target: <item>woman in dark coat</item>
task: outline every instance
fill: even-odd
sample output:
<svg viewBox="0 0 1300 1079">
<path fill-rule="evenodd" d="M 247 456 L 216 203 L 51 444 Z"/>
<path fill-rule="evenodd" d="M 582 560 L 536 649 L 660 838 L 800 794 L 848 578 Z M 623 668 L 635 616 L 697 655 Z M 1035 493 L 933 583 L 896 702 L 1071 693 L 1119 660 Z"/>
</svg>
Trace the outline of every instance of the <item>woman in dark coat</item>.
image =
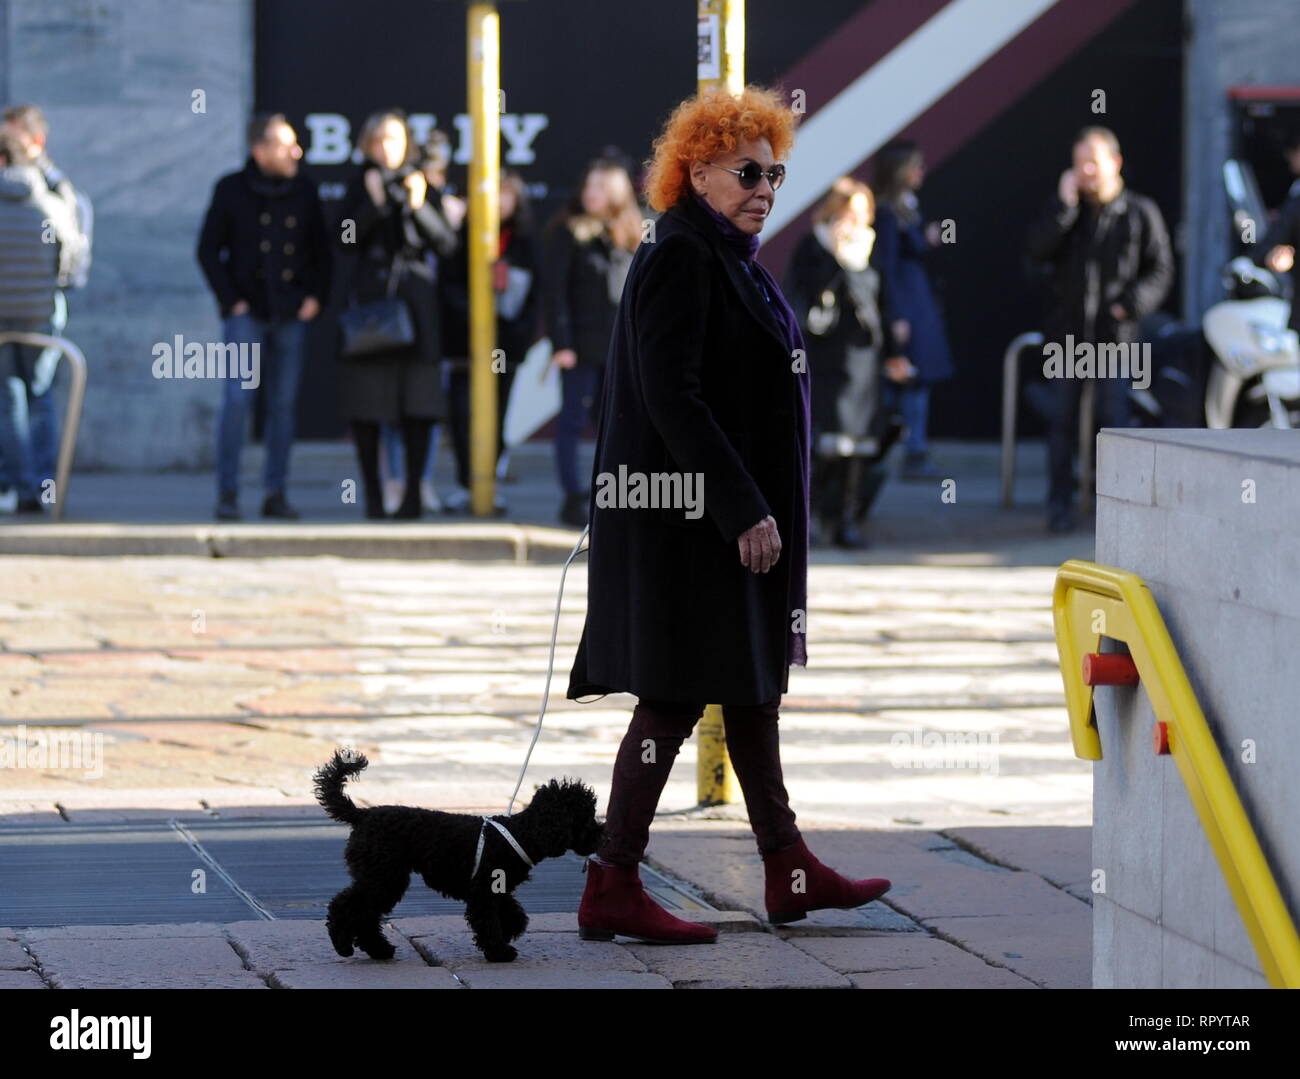
<svg viewBox="0 0 1300 1079">
<path fill-rule="evenodd" d="M 360 304 L 389 296 L 391 275 L 397 274 L 392 293 L 405 302 L 415 327 L 414 345 L 358 358 L 340 357 L 340 396 L 342 413 L 349 419 L 363 478 L 367 518 L 385 518 L 378 464 L 380 423 L 400 425 L 405 453 L 405 490 L 394 518 L 417 519 L 421 511 L 419 483 L 428 451 L 431 425 L 446 414 L 441 378 L 439 329 L 433 273 L 424 255 L 431 249 L 444 258 L 455 250 L 456 235 L 426 197 L 428 184 L 419 169 L 408 163 L 409 133 L 401 113 L 388 112 L 371 115 L 358 138 L 366 160 L 344 196 L 339 234 L 341 247 L 357 256 L 351 271 L 349 303 Z"/>
<path fill-rule="evenodd" d="M 818 862 L 803 843 L 782 781 L 777 721 L 791 663 L 804 664 L 809 454 L 808 376 L 797 321 L 769 272 L 753 258 L 760 231 L 771 208 L 793 138 L 794 116 L 780 93 L 749 86 L 739 97 L 715 90 L 679 104 L 656 143 L 647 186 L 651 206 L 663 212 L 632 260 L 608 356 L 592 491 L 587 617 L 566 696 L 630 692 L 640 698 L 616 759 L 603 845 L 586 867 L 588 880 L 577 921 L 585 939 L 610 939 L 617 933 L 652 941 L 694 943 L 715 940 L 715 930 L 676 919 L 645 896 L 637 872 L 656 807 L 677 752 L 709 702 L 722 705 L 727 742 L 767 871 L 767 910 L 772 921 L 794 921 L 812 909 L 859 906 L 887 890 L 887 880 L 850 882 Z M 790 881 L 806 880 L 806 891 L 792 895 Z"/>
<path fill-rule="evenodd" d="M 553 349 L 552 361 L 561 369 L 562 406 L 556 424 L 554 445 L 558 476 L 564 496 L 559 519 L 576 527 L 586 524 L 587 491 L 578 474 L 577 448 L 589 416 L 597 420 L 605 361 L 623 284 L 632 255 L 640 243 L 642 219 L 628 171 L 614 158 L 596 158 L 588 164 L 568 206 L 552 218 L 543 233 L 542 298 L 545 324 Z"/>
<path fill-rule="evenodd" d="M 896 376 L 906 369 L 906 361 L 893 355 L 892 342 L 879 310 L 879 276 L 868 262 L 874 239 L 872 193 L 866 185 L 848 176 L 840 178 L 813 214 L 813 230 L 802 237 L 793 252 L 783 286 L 807 340 L 812 381 L 812 494 L 814 531 L 837 546 L 854 550 L 867 546 L 860 528 L 887 475 L 883 459 L 901 429 L 881 400 L 887 371 Z"/>
<path fill-rule="evenodd" d="M 917 371 L 913 377 L 903 384 L 892 388 L 886 397 L 897 405 L 907 429 L 903 479 L 930 479 L 941 475 L 929 458 L 928 437 L 929 392 L 932 385 L 951 377 L 953 370 L 949 343 L 925 262 L 928 251 L 940 243 L 941 233 L 939 222 L 924 224 L 916 193 L 924 178 L 924 159 L 916 143 L 902 139 L 883 148 L 876 158 L 872 185 L 877 199 L 876 238 L 871 261 L 882 277 L 885 302 L 882 313 L 888 321 L 897 342 Z"/>
</svg>

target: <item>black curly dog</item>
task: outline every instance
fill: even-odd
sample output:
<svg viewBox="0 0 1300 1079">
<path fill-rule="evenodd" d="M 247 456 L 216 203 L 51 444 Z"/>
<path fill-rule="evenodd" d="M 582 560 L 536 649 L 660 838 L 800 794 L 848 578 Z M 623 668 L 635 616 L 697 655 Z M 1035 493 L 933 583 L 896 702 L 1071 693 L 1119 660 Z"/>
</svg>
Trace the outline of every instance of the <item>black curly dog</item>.
<svg viewBox="0 0 1300 1079">
<path fill-rule="evenodd" d="M 465 916 L 477 946 L 489 961 L 509 962 L 518 954 L 508 942 L 519 937 L 528 926 L 527 914 L 511 893 L 530 876 L 530 868 L 495 827 L 487 826 L 483 856 L 476 875 L 472 872 L 483 817 L 387 804 L 362 810 L 342 791 L 346 780 L 368 766 L 365 756 L 337 750 L 330 761 L 315 773 L 315 794 L 330 816 L 353 827 L 344 855 L 353 883 L 336 895 L 328 907 L 327 930 L 338 955 L 352 956 L 354 944 L 374 960 L 392 959 L 396 950 L 383 934 L 380 922 L 404 896 L 413 872 L 419 873 L 428 888 L 466 903 Z M 538 788 L 529 807 L 516 814 L 497 816 L 534 863 L 572 850 L 584 856 L 596 852 L 602 837 L 602 826 L 596 820 L 596 793 L 580 781 L 552 781 Z"/>
</svg>

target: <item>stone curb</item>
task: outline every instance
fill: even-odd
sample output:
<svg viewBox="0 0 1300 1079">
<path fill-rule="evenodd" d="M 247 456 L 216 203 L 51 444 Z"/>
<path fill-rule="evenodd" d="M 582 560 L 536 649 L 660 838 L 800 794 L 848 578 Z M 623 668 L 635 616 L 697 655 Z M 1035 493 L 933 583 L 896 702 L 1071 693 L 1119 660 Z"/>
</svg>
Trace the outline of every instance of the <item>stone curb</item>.
<svg viewBox="0 0 1300 1079">
<path fill-rule="evenodd" d="M 246 558 L 332 556 L 348 558 L 482 560 L 542 563 L 564 562 L 581 534 L 567 529 L 501 524 L 392 524 L 285 525 L 233 524 L 228 526 L 79 524 L 51 523 L 40 525 L 19 525 L 0 527 L 0 555 L 116 557 L 120 556 L 169 556 Z"/>
</svg>

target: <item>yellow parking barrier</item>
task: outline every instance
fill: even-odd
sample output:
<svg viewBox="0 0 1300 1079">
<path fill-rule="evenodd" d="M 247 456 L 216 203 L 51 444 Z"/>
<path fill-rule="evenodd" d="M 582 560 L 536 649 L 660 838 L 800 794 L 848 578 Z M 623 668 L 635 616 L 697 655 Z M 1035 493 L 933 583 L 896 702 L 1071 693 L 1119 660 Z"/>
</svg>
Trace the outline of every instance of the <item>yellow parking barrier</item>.
<svg viewBox="0 0 1300 1079">
<path fill-rule="evenodd" d="M 1129 572 L 1080 560 L 1068 560 L 1058 569 L 1053 598 L 1053 617 L 1074 750 L 1080 759 L 1103 759 L 1093 703 L 1094 685 L 1142 682 L 1156 715 L 1155 753 L 1172 755 L 1270 983 L 1274 988 L 1300 988 L 1300 938 L 1153 597 L 1141 578 Z M 1130 656 L 1098 654 L 1102 636 L 1126 643 Z"/>
</svg>

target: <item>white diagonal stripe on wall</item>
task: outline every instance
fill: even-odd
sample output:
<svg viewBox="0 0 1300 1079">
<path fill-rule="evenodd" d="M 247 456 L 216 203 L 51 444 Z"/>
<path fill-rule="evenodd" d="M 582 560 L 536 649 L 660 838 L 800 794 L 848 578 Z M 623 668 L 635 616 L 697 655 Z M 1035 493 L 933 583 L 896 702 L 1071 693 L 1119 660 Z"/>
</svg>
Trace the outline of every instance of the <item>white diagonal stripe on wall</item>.
<svg viewBox="0 0 1300 1079">
<path fill-rule="evenodd" d="M 953 0 L 800 125 L 795 146 L 790 155 L 788 176 L 764 229 L 769 239 L 819 198 L 837 177 L 850 172 L 894 135 L 941 98 L 1059 0 Z"/>
</svg>

